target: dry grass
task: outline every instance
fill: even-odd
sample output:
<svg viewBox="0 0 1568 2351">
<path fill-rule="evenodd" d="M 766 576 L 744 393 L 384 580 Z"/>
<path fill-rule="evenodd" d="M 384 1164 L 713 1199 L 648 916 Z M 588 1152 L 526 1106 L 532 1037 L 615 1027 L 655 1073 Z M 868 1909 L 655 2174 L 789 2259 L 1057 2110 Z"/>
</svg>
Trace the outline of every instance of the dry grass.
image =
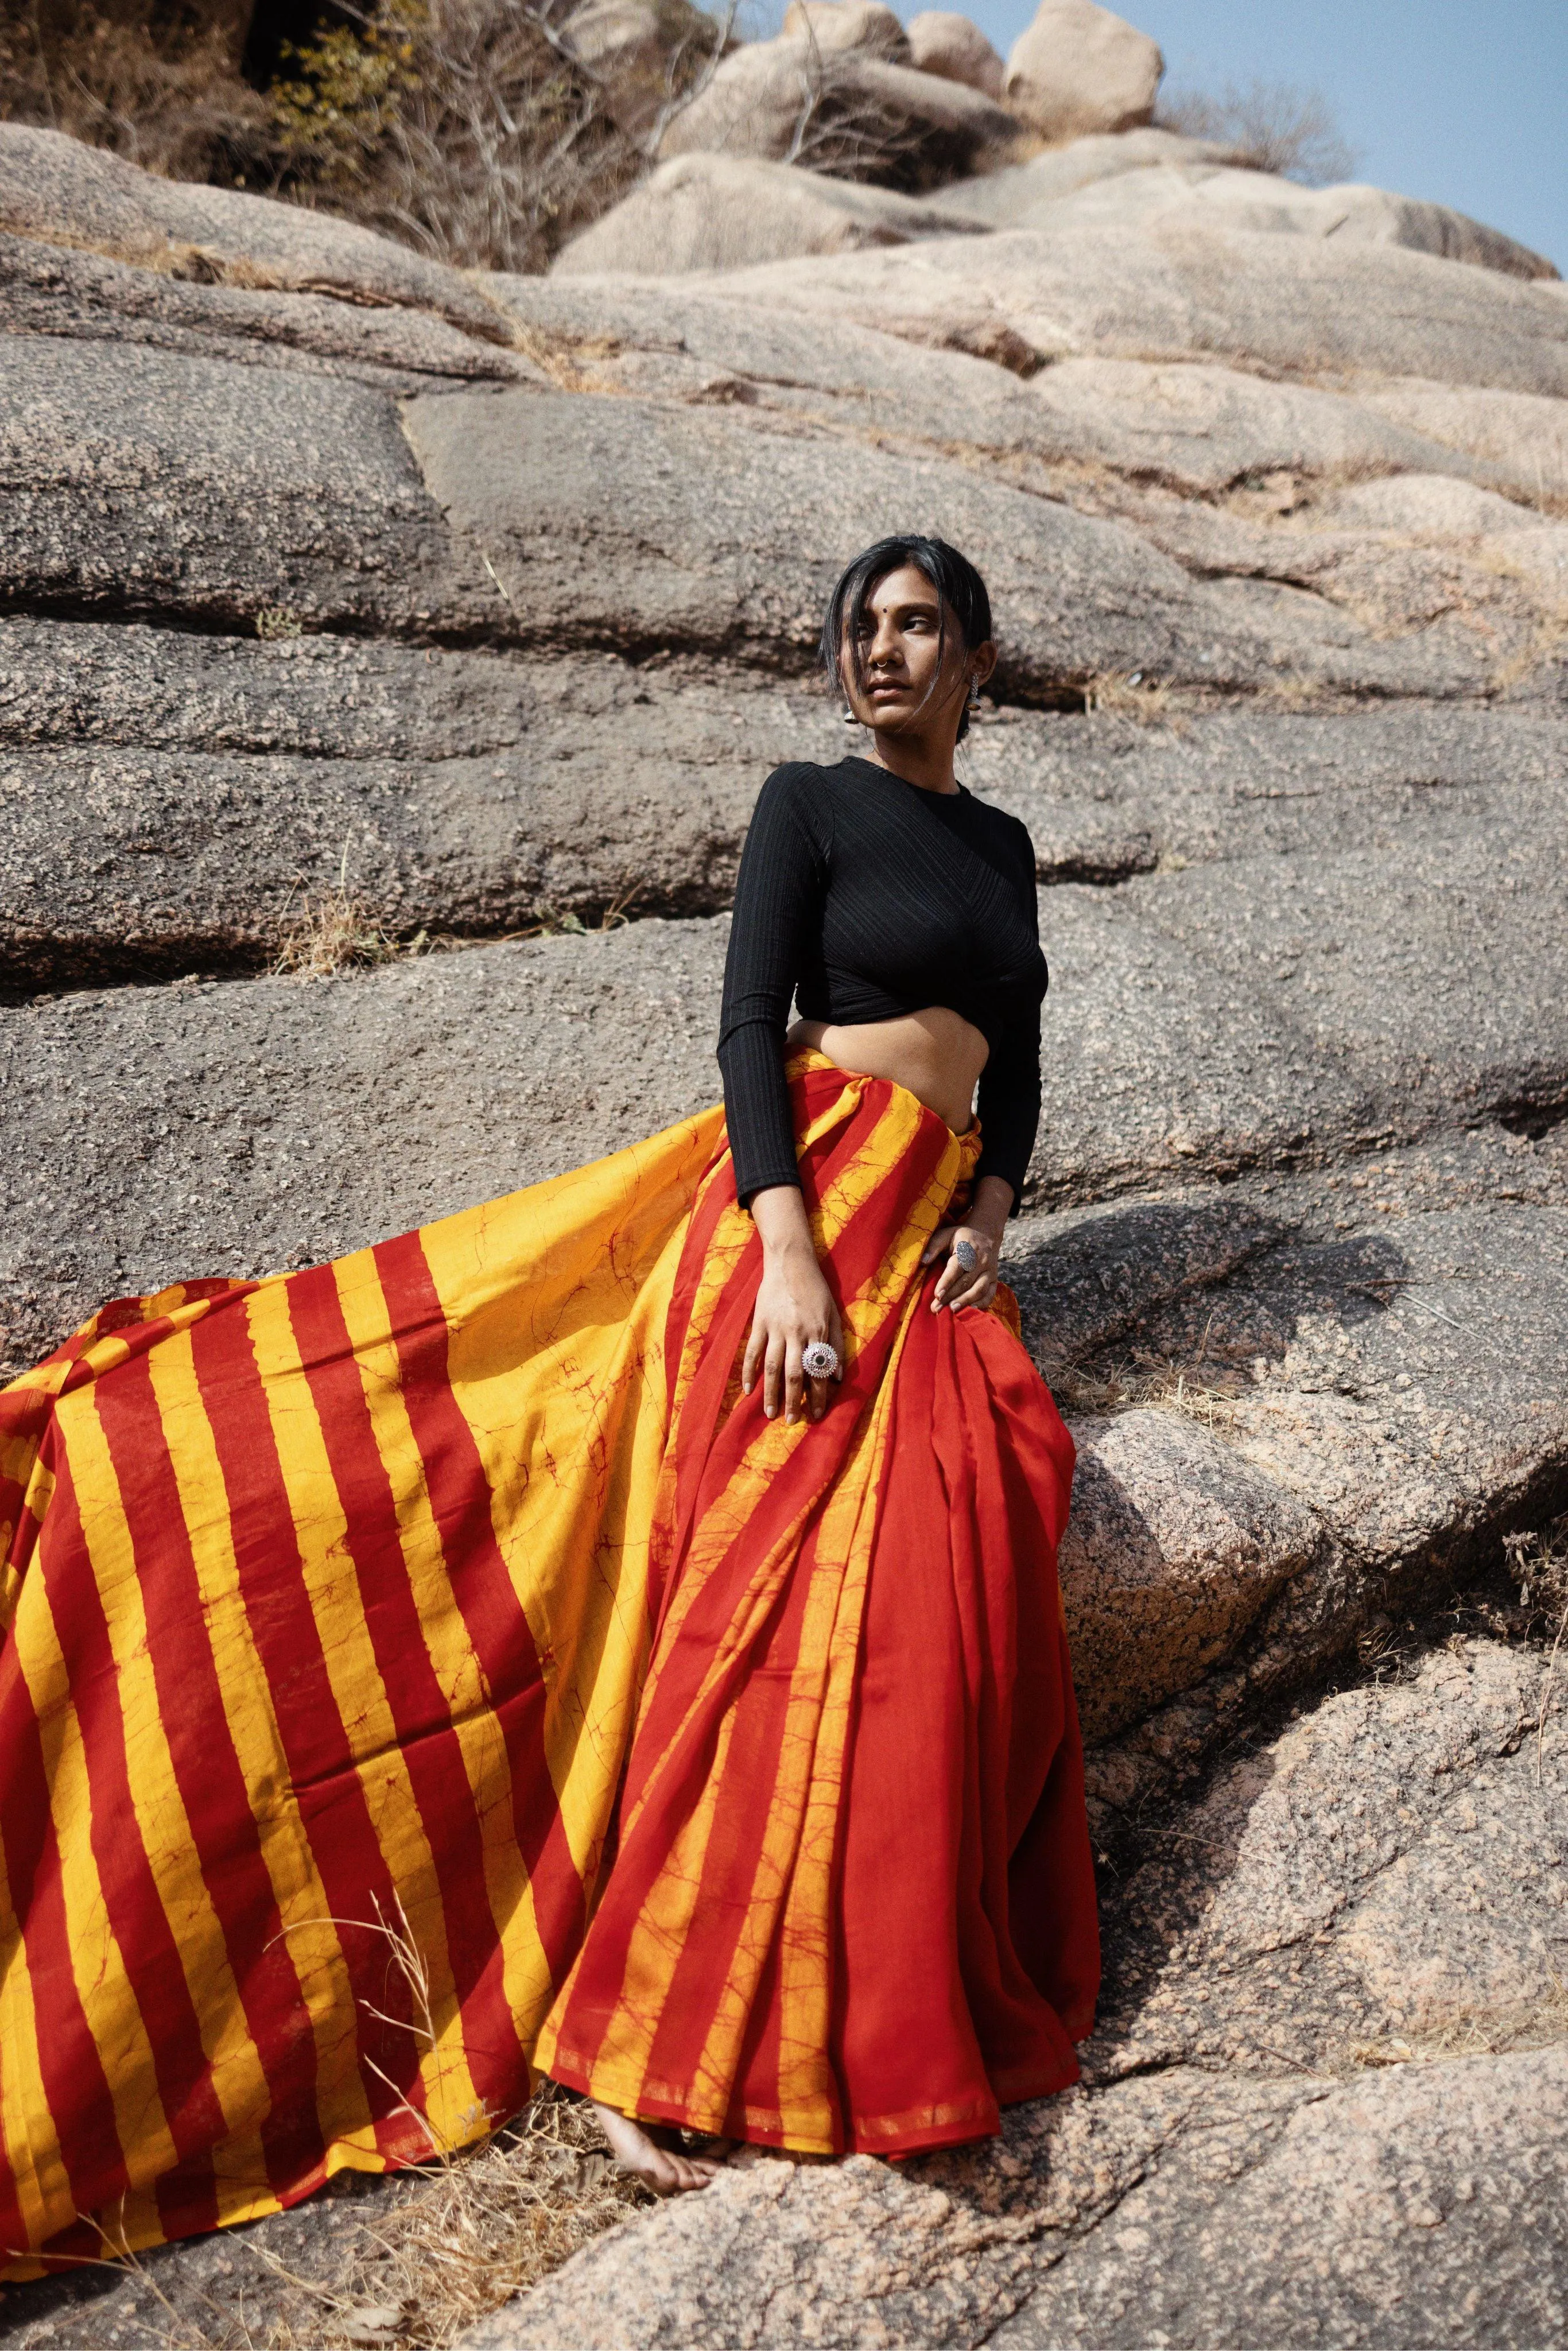
<svg viewBox="0 0 1568 2351">
<path fill-rule="evenodd" d="M 332 2340 L 331 2316 L 374 2309 L 395 2314 L 396 2341 L 434 2351 L 516 2294 L 533 2285 L 587 2242 L 653 2202 L 649 2192 L 617 2170 L 587 2106 L 546 2085 L 519 2119 L 474 2152 L 430 2170 L 413 2196 L 362 2227 L 346 2276 L 334 2290 L 334 2311 L 324 2316 L 323 2339 Z"/>
<path fill-rule="evenodd" d="M 287 641 L 299 637 L 304 632 L 300 617 L 288 607 L 263 607 L 256 615 L 255 625 L 256 638 L 266 642 Z"/>
<path fill-rule="evenodd" d="M 284 919 L 276 958 L 270 968 L 273 976 L 319 978 L 384 963 L 405 954 L 421 952 L 429 943 L 425 934 L 410 942 L 400 942 L 382 928 L 365 902 L 348 885 L 345 872 L 335 887 L 315 897 L 306 895 Z"/>
<path fill-rule="evenodd" d="M 1259 688 L 1252 699 L 1255 705 L 1288 713 L 1309 709 L 1325 700 L 1330 690 L 1323 681 L 1294 674 L 1269 680 Z"/>
<path fill-rule="evenodd" d="M 323 2232 L 333 2256 L 329 2276 L 311 2276 L 282 2261 L 257 2230 L 239 2241 L 262 2267 L 273 2306 L 270 2312 L 223 2307 L 201 2289 L 174 2300 L 154 2270 L 103 2231 L 106 2267 L 120 2269 L 159 2316 L 133 2321 L 144 2336 L 169 2351 L 308 2351 L 341 2343 L 397 2345 L 410 2351 L 442 2351 L 467 2328 L 537 2282 L 584 2244 L 653 2201 L 651 2194 L 615 2166 L 588 2104 L 544 2083 L 520 2117 L 477 2146 L 446 2146 L 424 2112 L 402 2098 L 394 2110 L 419 2121 L 430 2141 L 430 2161 L 401 2175 L 402 2193 L 361 2223 L 346 2240 L 339 2231 Z M 444 2060 L 433 2012 L 427 1967 L 400 1900 L 393 1917 L 353 1922 L 384 1937 L 393 1970 L 408 1994 L 412 2022 L 361 2001 L 370 2017 L 409 2032 L 423 2051 L 421 2075 L 437 2096 Z M 465 2126 L 481 2118 L 472 2107 L 462 2118 Z"/>
<path fill-rule="evenodd" d="M 625 925 L 640 893 L 640 883 L 628 881 L 592 923 L 586 923 L 575 911 L 540 903 L 532 924 L 509 931 L 486 934 L 482 939 L 422 928 L 406 938 L 386 931 L 373 909 L 348 882 L 346 848 L 336 884 L 325 891 L 291 899 L 282 918 L 277 953 L 269 975 L 317 980 L 409 957 L 456 950 L 476 945 L 510 945 L 559 935 L 603 934 Z"/>
<path fill-rule="evenodd" d="M 607 210 L 647 167 L 669 122 L 710 79 L 728 40 L 730 16 L 708 16 L 682 0 L 661 0 L 662 47 L 641 63 L 629 89 L 625 59 L 602 75 L 574 48 L 565 0 L 374 0 L 352 23 L 322 24 L 308 42 L 285 50 L 284 69 L 270 94 L 283 191 L 316 200 L 434 256 L 465 266 L 538 272 L 560 245 Z"/>
<path fill-rule="evenodd" d="M 1046 1377 L 1060 1407 L 1103 1416 L 1142 1408 L 1163 1409 L 1199 1421 L 1212 1431 L 1220 1431 L 1233 1420 L 1235 1405 L 1253 1385 L 1245 1372 L 1207 1352 L 1207 1333 L 1194 1358 L 1181 1363 L 1137 1349 L 1124 1361 L 1093 1367 L 1068 1364 L 1047 1370 Z"/>
<path fill-rule="evenodd" d="M 1522 644 L 1497 666 L 1488 682 L 1490 693 L 1501 695 L 1521 684 L 1546 664 L 1568 652 L 1568 605 L 1556 606 L 1542 614 Z"/>
<path fill-rule="evenodd" d="M 1177 734 L 1186 731 L 1187 720 L 1168 684 L 1139 671 L 1130 673 L 1113 671 L 1097 674 L 1087 681 L 1083 688 L 1085 713 L 1125 716 L 1145 726 L 1159 726 Z"/>
<path fill-rule="evenodd" d="M 1499 2055 L 1520 2050 L 1552 2046 L 1568 2038 L 1568 1985 L 1553 1974 L 1551 1989 L 1533 2000 L 1500 2005 L 1458 2009 L 1440 2022 L 1406 2036 L 1388 2035 L 1354 2046 L 1349 2053 L 1351 2065 L 1360 2069 L 1380 2069 L 1415 2063 L 1428 2063 L 1467 2056 Z"/>
</svg>

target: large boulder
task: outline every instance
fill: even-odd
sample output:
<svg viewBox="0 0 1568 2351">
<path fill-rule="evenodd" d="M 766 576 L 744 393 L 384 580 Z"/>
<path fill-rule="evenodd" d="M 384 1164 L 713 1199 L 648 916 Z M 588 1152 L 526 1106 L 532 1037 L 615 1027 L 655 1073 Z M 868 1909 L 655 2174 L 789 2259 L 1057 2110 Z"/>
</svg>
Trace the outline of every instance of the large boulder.
<svg viewBox="0 0 1568 2351">
<path fill-rule="evenodd" d="M 501 343 L 509 340 L 505 321 L 460 273 L 358 225 L 322 213 L 233 190 L 172 183 L 53 131 L 0 123 L 0 229 L 28 239 L 87 247 L 110 256 L 246 287 L 337 296 L 349 301 L 430 310 L 472 334 Z"/>
<path fill-rule="evenodd" d="M 1004 83 L 1006 102 L 1030 128 L 1048 140 L 1064 141 L 1096 132 L 1114 132 L 1149 122 L 1165 63 L 1156 43 L 1092 0 L 1042 0 L 1037 13 L 1010 51 Z"/>
<path fill-rule="evenodd" d="M 1005 69 L 1002 58 L 970 18 L 955 12 L 926 10 L 911 18 L 907 30 L 911 61 L 918 69 L 967 85 L 992 99 L 1000 100 Z"/>
<path fill-rule="evenodd" d="M 978 226 L 943 211 L 939 201 L 907 197 L 897 191 L 825 177 L 793 167 L 729 155 L 687 154 L 671 159 L 562 250 L 551 266 L 555 276 L 610 273 L 657 276 L 736 268 L 768 260 L 905 243 L 916 236 L 965 234 Z"/>
<path fill-rule="evenodd" d="M 1073 1510 L 1060 1558 L 1062 1594 L 1074 1658 L 1074 1681 L 1086 1739 L 1101 1740 L 1198 1680 L 1206 1668 L 1231 1652 L 1267 1601 L 1322 1548 L 1322 1530 L 1311 1511 L 1197 1425 L 1169 1412 L 1135 1410 L 1079 1426 Z"/>
<path fill-rule="evenodd" d="M 898 16 L 880 0 L 789 0 L 781 26 L 784 37 L 810 40 L 823 53 L 856 51 L 898 63 L 911 63 L 911 43 Z"/>
<path fill-rule="evenodd" d="M 758 422 L 771 414 L 939 450 L 959 424 L 966 447 L 997 465 L 1087 465 L 1206 496 L 1286 468 L 1294 486 L 1404 470 L 1495 477 L 1493 466 L 1406 428 L 1361 398 L 1196 360 L 1160 365 L 1131 360 L 1062 359 L 1019 380 L 1005 364 L 1002 337 L 987 348 L 982 332 L 967 351 L 927 348 L 832 318 L 738 303 L 695 277 L 677 286 L 586 277 L 566 266 L 549 278 L 506 277 L 489 282 L 526 340 L 591 347 L 593 382 L 616 392 L 740 408 Z M 851 223 L 914 229 L 947 217 L 945 195 L 925 205 L 791 169 L 700 159 L 716 186 L 742 184 L 729 174 L 754 175 L 776 211 L 841 237 Z M 724 237 L 753 234 L 733 204 L 725 208 Z M 617 266 L 631 266 L 647 249 L 637 245 Z"/>
<path fill-rule="evenodd" d="M 1042 195 L 1013 211 L 1009 225 L 1068 232 L 1085 227 L 1140 227 L 1156 219 L 1172 230 L 1216 220 L 1251 233 L 1302 235 L 1355 244 L 1397 245 L 1448 259 L 1490 267 L 1526 279 L 1557 277 L 1554 264 L 1507 236 L 1445 206 L 1355 184 L 1309 189 L 1272 174 L 1200 161 L 1173 161 L 1159 168 L 1103 178 L 1055 197 Z"/>
<path fill-rule="evenodd" d="M 440 380 L 545 380 L 523 354 L 494 340 L 497 318 L 488 308 L 476 333 L 429 309 L 351 298 L 346 294 L 224 281 L 204 258 L 181 258 L 174 266 L 121 261 L 99 251 L 0 233 L 0 329 L 7 335 L 137 345 L 275 371 L 345 377 L 396 393 L 414 391 Z"/>
<path fill-rule="evenodd" d="M 815 40 L 796 37 L 746 46 L 726 58 L 704 90 L 672 120 L 660 147 L 662 157 L 704 151 L 805 163 L 846 177 L 918 190 L 936 187 L 1008 158 L 1019 139 L 1018 119 L 974 89 L 853 49 L 823 51 Z"/>
</svg>

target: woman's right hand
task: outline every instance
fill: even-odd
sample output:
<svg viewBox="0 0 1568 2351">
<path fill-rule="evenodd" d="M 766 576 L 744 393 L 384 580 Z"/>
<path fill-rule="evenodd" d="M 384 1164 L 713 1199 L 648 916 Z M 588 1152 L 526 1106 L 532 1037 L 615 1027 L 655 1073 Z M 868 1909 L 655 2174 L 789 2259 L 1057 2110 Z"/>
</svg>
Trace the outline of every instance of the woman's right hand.
<svg viewBox="0 0 1568 2351">
<path fill-rule="evenodd" d="M 826 1341 L 839 1357 L 841 1375 L 844 1344 L 841 1316 L 817 1257 L 800 1191 L 781 1185 L 753 1195 L 751 1211 L 763 1246 L 764 1262 L 751 1330 L 742 1364 L 742 1386 L 748 1395 L 761 1375 L 765 1415 L 794 1423 L 806 1415 L 817 1421 L 827 1407 L 831 1381 L 807 1379 L 801 1362 L 803 1349 L 814 1341 Z"/>
</svg>

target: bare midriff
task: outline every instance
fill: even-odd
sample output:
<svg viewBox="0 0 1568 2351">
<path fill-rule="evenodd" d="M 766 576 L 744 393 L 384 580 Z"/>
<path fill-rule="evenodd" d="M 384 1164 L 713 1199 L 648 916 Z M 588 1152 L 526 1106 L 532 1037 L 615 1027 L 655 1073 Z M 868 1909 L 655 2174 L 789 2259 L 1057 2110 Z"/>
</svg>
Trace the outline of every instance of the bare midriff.
<svg viewBox="0 0 1568 2351">
<path fill-rule="evenodd" d="M 987 1040 L 977 1029 L 947 1007 L 933 1007 L 884 1021 L 846 1024 L 800 1019 L 787 1031 L 787 1050 L 813 1048 L 848 1073 L 885 1078 L 902 1086 L 939 1116 L 954 1134 L 965 1133 L 972 1123 L 974 1092 L 989 1054 Z"/>
</svg>

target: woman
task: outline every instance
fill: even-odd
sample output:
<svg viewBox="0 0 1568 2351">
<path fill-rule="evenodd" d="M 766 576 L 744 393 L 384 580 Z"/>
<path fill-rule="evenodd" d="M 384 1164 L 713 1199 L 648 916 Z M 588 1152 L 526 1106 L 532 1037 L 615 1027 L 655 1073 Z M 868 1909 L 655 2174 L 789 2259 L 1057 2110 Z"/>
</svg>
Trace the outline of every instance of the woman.
<svg viewBox="0 0 1568 2351">
<path fill-rule="evenodd" d="M 249 2218 L 299 2199 L 340 2167 L 383 2170 L 466 2142 L 524 2102 L 537 2067 L 593 2097 L 622 2159 L 665 2193 L 710 2178 L 715 2161 L 659 2142 L 671 2125 L 810 2152 L 911 2152 L 996 2130 L 998 2105 L 1070 2082 L 1096 1988 L 1097 1953 L 1078 1738 L 1052 1563 L 1066 1510 L 1072 1448 L 1008 1319 L 995 1265 L 1038 1115 L 1039 959 L 1028 837 L 956 787 L 952 749 L 996 656 L 978 576 L 941 542 L 904 538 L 868 551 L 834 594 L 828 649 L 874 758 L 779 772 L 763 793 L 737 891 L 722 1045 L 727 1104 L 587 1169 L 300 1275 L 187 1286 L 111 1307 L 0 1399 L 0 1526 L 7 1526 L 9 1636 L 0 1656 L 0 2241 L 13 2274 Z"/>
</svg>

